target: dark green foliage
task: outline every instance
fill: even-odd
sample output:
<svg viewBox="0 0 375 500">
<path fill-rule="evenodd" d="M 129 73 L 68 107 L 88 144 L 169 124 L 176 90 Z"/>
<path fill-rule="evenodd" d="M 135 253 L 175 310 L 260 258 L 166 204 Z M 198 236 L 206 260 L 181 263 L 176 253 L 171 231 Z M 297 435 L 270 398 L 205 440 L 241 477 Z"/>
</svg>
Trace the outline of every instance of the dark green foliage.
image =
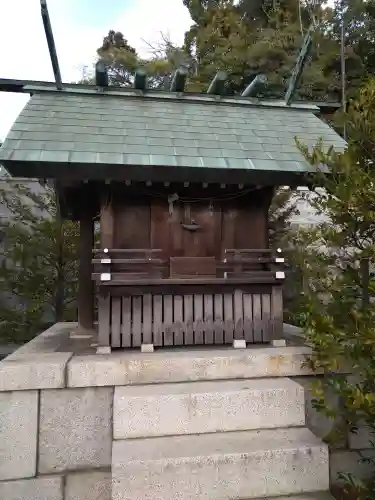
<svg viewBox="0 0 375 500">
<path fill-rule="evenodd" d="M 141 66 L 145 68 L 151 77 L 150 88 L 166 88 L 174 71 L 182 65 L 189 69 L 188 91 L 206 91 L 210 82 L 218 70 L 226 71 L 230 77 L 226 87 L 226 93 L 240 93 L 257 74 L 262 73 L 268 77 L 267 89 L 259 89 L 258 96 L 283 98 L 305 34 L 310 26 L 314 26 L 312 53 L 305 66 L 295 99 L 320 99 L 341 101 L 340 28 L 343 15 L 341 2 L 337 2 L 332 8 L 324 6 L 322 2 L 290 0 L 242 0 L 238 2 L 231 0 L 181 0 L 189 10 L 193 23 L 186 35 L 184 47 L 177 47 L 165 36 L 158 47 L 153 47 L 153 57 L 146 61 L 140 58 L 121 33 L 110 31 L 103 41 L 98 53 L 109 65 L 111 84 L 126 86 L 133 85 L 133 76 L 136 69 Z M 345 23 L 345 52 L 348 96 L 353 95 L 367 76 L 375 71 L 375 0 L 346 0 Z"/>
<path fill-rule="evenodd" d="M 111 30 L 106 37 L 104 37 L 102 46 L 98 50 L 98 54 L 103 62 L 107 65 L 109 76 L 110 85 L 125 86 L 131 86 L 133 83 L 134 74 L 138 66 L 138 57 L 134 48 L 130 46 L 122 34 L 122 33 Z"/>
<path fill-rule="evenodd" d="M 74 222 L 60 220 L 53 189 L 46 188 L 45 192 L 35 194 L 29 185 L 12 182 L 4 182 L 0 190 L 0 203 L 9 209 L 10 215 L 1 219 L 2 251 L 2 259 L 0 271 L 0 339 L 4 341 L 21 342 L 29 340 L 43 329 L 46 325 L 59 321 L 76 319 L 75 299 L 77 291 L 77 274 L 78 264 L 77 257 L 79 229 Z"/>
<path fill-rule="evenodd" d="M 298 234 L 295 258 L 303 270 L 305 287 L 303 296 L 304 324 L 307 339 L 314 351 L 309 365 L 315 370 L 323 370 L 326 375 L 350 371 L 352 376 L 339 375 L 326 377 L 315 385 L 315 405 L 318 410 L 344 421 L 341 432 L 355 432 L 360 425 L 367 426 L 375 441 L 375 277 L 373 272 L 375 259 L 375 172 L 373 168 L 375 135 L 375 80 L 370 80 L 350 106 L 345 116 L 340 117 L 348 124 L 349 142 L 346 152 L 324 151 L 320 143 L 312 153 L 300 145 L 308 160 L 315 165 L 326 164 L 330 170 L 328 175 L 319 174 L 316 180 L 325 190 L 318 193 L 312 203 L 315 209 L 327 215 L 329 222 L 320 225 L 313 231 Z M 347 475 L 347 487 L 359 499 L 375 499 L 374 481 L 367 485 Z M 339 412 L 330 407 L 325 398 L 327 388 L 340 397 L 342 404 Z"/>
</svg>

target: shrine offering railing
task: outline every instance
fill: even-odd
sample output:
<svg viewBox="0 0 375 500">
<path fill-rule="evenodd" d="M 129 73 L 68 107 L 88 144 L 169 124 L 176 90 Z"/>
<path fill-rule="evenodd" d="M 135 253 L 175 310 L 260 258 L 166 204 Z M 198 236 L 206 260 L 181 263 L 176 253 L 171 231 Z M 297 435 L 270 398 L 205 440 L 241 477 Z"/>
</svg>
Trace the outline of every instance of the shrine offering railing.
<svg viewBox="0 0 375 500">
<path fill-rule="evenodd" d="M 92 261 L 94 267 L 94 271 L 92 276 L 95 281 L 103 282 L 116 281 L 124 279 L 135 279 L 148 277 L 161 278 L 165 275 L 168 268 L 168 261 L 164 260 L 159 257 L 162 251 L 158 249 L 94 249 L 93 251 L 96 257 Z"/>
<path fill-rule="evenodd" d="M 133 280 L 152 280 L 166 278 L 178 280 L 204 278 L 208 284 L 210 280 L 219 278 L 228 279 L 234 278 L 244 280 L 249 283 L 263 282 L 284 279 L 284 259 L 279 251 L 275 256 L 271 250 L 226 249 L 222 260 L 218 261 L 213 257 L 172 257 L 168 260 L 161 258 L 162 250 L 158 249 L 94 249 L 95 257 L 92 261 L 94 265 L 93 279 L 103 285 L 119 284 Z"/>
</svg>

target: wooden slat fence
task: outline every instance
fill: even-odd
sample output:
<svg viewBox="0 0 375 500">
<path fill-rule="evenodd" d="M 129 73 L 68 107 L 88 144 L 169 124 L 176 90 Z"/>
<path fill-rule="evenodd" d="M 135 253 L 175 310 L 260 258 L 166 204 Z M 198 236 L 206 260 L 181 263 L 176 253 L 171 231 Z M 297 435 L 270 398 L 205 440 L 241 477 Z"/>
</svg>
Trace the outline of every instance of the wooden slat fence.
<svg viewBox="0 0 375 500">
<path fill-rule="evenodd" d="M 245 339 L 247 343 L 265 343 L 275 336 L 277 330 L 282 328 L 282 309 L 281 294 L 273 292 L 278 287 L 274 287 L 270 293 L 249 293 L 237 290 L 226 293 L 195 294 L 174 294 L 146 293 L 142 295 L 116 296 L 108 296 L 100 300 L 109 313 L 100 314 L 99 328 L 103 335 L 110 337 L 111 347 L 138 347 L 142 344 L 153 344 L 157 347 L 187 345 L 231 344 L 234 339 Z"/>
</svg>

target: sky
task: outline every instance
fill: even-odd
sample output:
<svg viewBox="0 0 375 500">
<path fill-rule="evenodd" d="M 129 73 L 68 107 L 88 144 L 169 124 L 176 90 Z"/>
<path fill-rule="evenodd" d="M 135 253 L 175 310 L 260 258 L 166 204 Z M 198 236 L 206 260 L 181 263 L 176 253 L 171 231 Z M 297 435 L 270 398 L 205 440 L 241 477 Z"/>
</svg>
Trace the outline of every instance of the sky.
<svg viewBox="0 0 375 500">
<path fill-rule="evenodd" d="M 160 34 L 167 34 L 174 43 L 182 44 L 185 31 L 193 24 L 188 13 L 181 0 L 106 0 L 47 0 L 63 82 L 78 81 L 82 75 L 82 69 L 86 66 L 92 68 L 96 54 L 96 50 L 109 30 L 121 31 L 130 44 L 135 47 L 142 57 L 148 56 L 149 50 L 144 40 L 154 43 L 161 39 Z M 53 81 L 54 79 L 40 11 L 40 0 L 0 0 L 0 41 L 1 53 L 0 78 Z M 0 92 L 0 142 L 4 140 L 11 126 L 28 100 L 28 94 L 16 94 Z"/>
</svg>

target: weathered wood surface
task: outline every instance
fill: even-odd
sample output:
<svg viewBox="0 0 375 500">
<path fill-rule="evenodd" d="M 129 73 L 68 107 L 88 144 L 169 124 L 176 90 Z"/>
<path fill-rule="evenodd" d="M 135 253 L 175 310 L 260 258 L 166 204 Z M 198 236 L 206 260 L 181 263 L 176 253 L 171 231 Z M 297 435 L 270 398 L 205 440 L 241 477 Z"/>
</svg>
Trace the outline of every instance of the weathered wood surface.
<svg viewBox="0 0 375 500">
<path fill-rule="evenodd" d="M 281 339 L 283 336 L 283 307 L 282 286 L 275 286 L 272 288 L 271 301 L 271 322 L 270 331 L 271 339 Z"/>
<path fill-rule="evenodd" d="M 276 258 L 270 250 L 231 250 L 225 249 L 224 258 L 219 262 L 214 256 L 208 257 L 189 257 L 185 256 L 163 259 L 158 256 L 162 251 L 157 249 L 114 249 L 108 248 L 106 252 L 95 250 L 96 256 L 92 261 L 94 267 L 93 280 L 100 280 L 100 273 L 111 273 L 111 279 L 115 281 L 134 279 L 143 279 L 148 276 L 151 278 L 190 279 L 204 278 L 210 280 L 217 278 L 232 279 L 230 278 L 248 279 L 251 283 L 258 279 L 261 283 L 265 279 L 275 279 L 277 270 L 284 267 L 283 262 L 276 262 Z M 103 264 L 101 259 L 105 259 L 109 263 Z"/>
<path fill-rule="evenodd" d="M 236 191 L 230 195 L 218 185 L 209 189 L 203 189 L 195 184 L 186 189 L 182 184 L 167 187 L 160 185 L 153 185 L 148 188 L 146 186 L 130 187 L 111 186 L 111 206 L 104 205 L 107 211 L 104 215 L 103 226 L 109 224 L 104 230 L 110 232 L 114 247 L 119 249 L 146 248 L 158 248 L 162 250 L 160 258 L 168 259 L 172 257 L 214 257 L 218 263 L 223 257 L 225 248 L 241 248 L 260 249 L 268 247 L 268 211 L 273 192 L 272 188 L 246 190 L 238 197 Z M 167 201 L 175 192 L 180 197 L 171 202 Z M 189 230 L 190 225 L 196 225 L 197 231 Z M 108 216 L 108 207 L 113 214 Z"/>
<path fill-rule="evenodd" d="M 281 280 L 276 278 L 274 257 L 268 247 L 268 212 L 273 190 L 269 188 L 244 190 L 241 196 L 229 189 L 188 187 L 179 185 L 162 186 L 153 184 L 150 188 L 115 186 L 110 184 L 102 200 L 101 213 L 101 249 L 93 249 L 93 280 L 98 282 L 99 296 L 99 344 L 117 347 L 138 347 L 143 343 L 152 343 L 156 346 L 231 344 L 234 339 L 244 339 L 249 343 L 263 343 L 279 336 L 282 314 Z M 111 263 L 101 263 L 102 258 L 111 259 Z"/>
<path fill-rule="evenodd" d="M 111 301 L 111 297 L 109 293 L 103 293 L 105 294 L 100 294 L 98 304 L 98 340 L 99 346 L 107 347 L 107 346 L 111 345 L 111 328 L 110 324 L 111 316 L 113 316 L 113 311 Z"/>
<path fill-rule="evenodd" d="M 121 305 L 122 307 L 121 301 L 121 297 L 113 297 L 112 300 L 112 341 L 111 343 L 113 347 L 121 347 Z"/>
<path fill-rule="evenodd" d="M 265 343 L 278 336 L 282 322 L 282 306 L 279 290 L 263 294 L 247 293 L 239 289 L 232 292 L 223 293 L 165 294 L 146 293 L 139 295 L 107 298 L 102 297 L 100 303 L 99 335 L 102 343 L 111 334 L 111 347 L 139 347 L 142 343 L 153 344 L 157 346 L 208 345 L 232 344 L 234 339 L 245 339 L 247 343 Z"/>
<path fill-rule="evenodd" d="M 87 209 L 81 211 L 80 224 L 79 264 L 78 309 L 78 320 L 81 327 L 89 330 L 94 328 L 94 283 L 91 278 L 91 275 L 93 271 L 91 260 L 91 253 L 94 242 L 94 227 L 92 213 Z"/>
<path fill-rule="evenodd" d="M 216 260 L 214 256 L 210 257 L 170 257 L 170 277 L 176 277 L 201 276 L 210 276 L 216 277 Z"/>
</svg>

